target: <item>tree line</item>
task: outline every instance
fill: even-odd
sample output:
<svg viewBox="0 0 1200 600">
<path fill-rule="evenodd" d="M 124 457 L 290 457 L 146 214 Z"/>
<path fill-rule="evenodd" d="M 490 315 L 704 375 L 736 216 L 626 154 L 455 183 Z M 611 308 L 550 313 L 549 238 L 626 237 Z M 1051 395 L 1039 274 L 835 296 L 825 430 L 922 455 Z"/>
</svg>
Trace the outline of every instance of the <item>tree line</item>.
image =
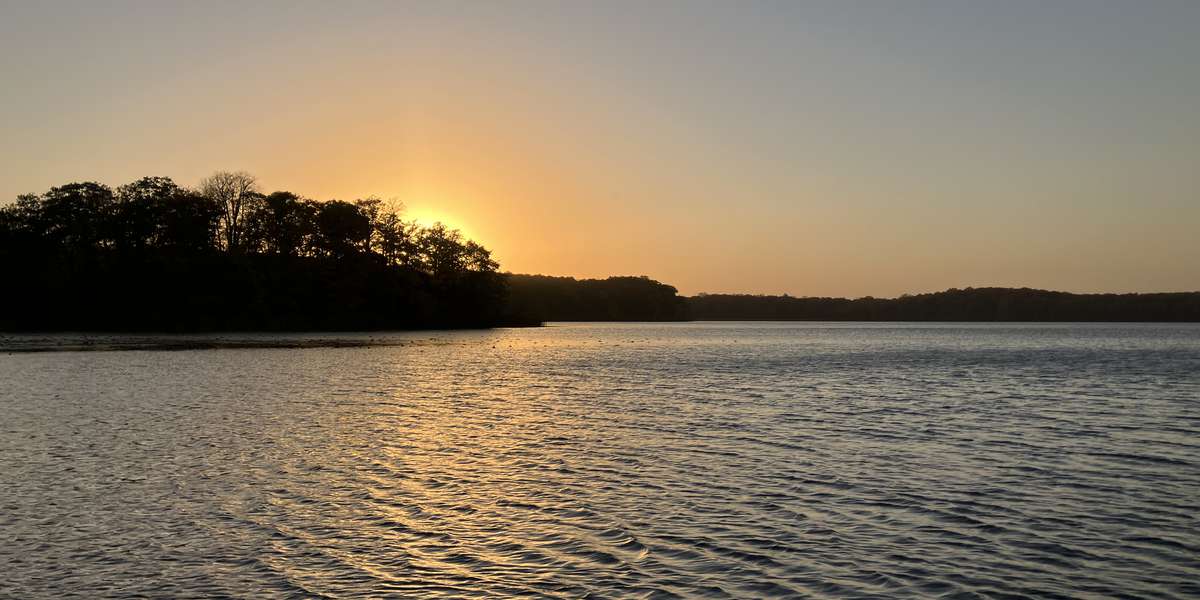
<svg viewBox="0 0 1200 600">
<path fill-rule="evenodd" d="M 924 321 L 1137 322 L 1200 322 L 1200 292 L 1179 293 L 1079 294 L 1024 288 L 988 288 L 957 289 L 885 299 L 867 297 L 855 299 L 837 298 L 718 294 L 697 296 L 686 299 L 690 317 L 699 320 L 816 320 L 839 321 Z"/>
<path fill-rule="evenodd" d="M 672 286 L 644 277 L 611 277 L 604 279 L 580 279 L 539 275 L 513 275 L 508 275 L 509 291 L 507 310 L 511 320 L 518 322 L 561 321 L 675 321 L 688 319 L 687 303 Z"/>
<path fill-rule="evenodd" d="M 674 287 L 643 277 L 613 277 L 601 280 L 511 274 L 509 306 L 512 313 L 549 321 L 674 321 L 699 320 L 857 321 L 1005 321 L 1058 322 L 1081 321 L 1110 322 L 1200 322 L 1200 293 L 1079 294 L 1023 288 L 969 288 L 888 298 L 795 297 L 786 295 L 703 294 L 687 297 L 679 295 Z"/>
<path fill-rule="evenodd" d="M 830 298 L 719 294 L 682 297 L 674 287 L 643 276 L 596 279 L 505 274 L 485 247 L 440 224 L 426 228 L 402 217 L 401 207 L 376 198 L 318 201 L 285 191 L 262 192 L 254 177 L 244 172 L 217 172 L 190 189 L 164 177 L 146 177 L 114 189 L 96 182 L 71 183 L 21 197 L 0 210 L 0 331 L 49 331 L 360 330 L 533 325 L 548 321 L 814 320 L 869 321 L 1200 321 L 1200 293 L 1122 294 L 1074 294 L 1022 288 L 970 288 L 892 298 Z"/>
<path fill-rule="evenodd" d="M 0 209 L 0 262 L 7 291 L 0 299 L 0 330 L 112 330 L 363 329 L 490 326 L 503 322 L 506 283 L 488 249 L 439 223 L 427 228 L 402 218 L 400 207 L 377 199 L 315 201 L 287 191 L 261 192 L 255 177 L 243 172 L 218 172 L 189 189 L 165 177 L 148 177 L 114 188 L 95 182 L 73 183 L 18 197 L 16 202 Z"/>
</svg>

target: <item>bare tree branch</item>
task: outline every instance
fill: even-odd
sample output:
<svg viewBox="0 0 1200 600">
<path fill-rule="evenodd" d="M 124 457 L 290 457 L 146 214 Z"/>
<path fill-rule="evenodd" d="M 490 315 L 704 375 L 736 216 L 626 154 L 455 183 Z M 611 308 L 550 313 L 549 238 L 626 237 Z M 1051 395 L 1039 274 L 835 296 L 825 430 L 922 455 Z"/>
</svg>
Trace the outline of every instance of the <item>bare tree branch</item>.
<svg viewBox="0 0 1200 600">
<path fill-rule="evenodd" d="M 231 172 L 219 171 L 199 182 L 199 193 L 218 203 L 222 209 L 220 221 L 225 250 L 229 252 L 236 252 L 240 247 L 243 225 L 243 217 L 247 200 L 252 194 L 257 193 L 257 179 L 252 175 L 243 171 Z"/>
</svg>

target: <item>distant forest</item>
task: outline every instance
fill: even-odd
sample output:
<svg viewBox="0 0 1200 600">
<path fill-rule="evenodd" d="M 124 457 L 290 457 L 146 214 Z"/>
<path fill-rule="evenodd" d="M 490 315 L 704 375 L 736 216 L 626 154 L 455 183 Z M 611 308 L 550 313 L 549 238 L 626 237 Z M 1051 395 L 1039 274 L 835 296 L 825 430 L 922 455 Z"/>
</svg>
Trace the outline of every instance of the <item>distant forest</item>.
<svg viewBox="0 0 1200 600">
<path fill-rule="evenodd" d="M 966 288 L 926 294 L 906 295 L 894 299 L 862 298 L 857 299 L 743 295 L 700 295 L 686 299 L 690 317 L 699 320 L 810 320 L 855 321 L 1091 321 L 1109 322 L 1130 321 L 1200 322 L 1200 293 L 1092 294 L 1076 294 L 1024 288 Z"/>
<path fill-rule="evenodd" d="M 610 277 L 606 279 L 579 279 L 538 275 L 514 275 L 508 275 L 509 295 L 507 312 L 514 320 L 523 321 L 676 321 L 689 319 L 686 299 L 678 295 L 676 288 L 644 277 Z"/>
<path fill-rule="evenodd" d="M 603 280 L 576 280 L 571 278 L 519 275 L 510 277 L 512 303 L 522 312 L 552 321 L 670 321 L 695 320 L 902 321 L 1127 321 L 1200 322 L 1200 292 L 1131 294 L 1077 294 L 1022 288 L 966 288 L 886 299 L 868 297 L 856 299 L 753 295 L 702 294 L 691 297 L 677 296 L 675 288 L 646 278 L 616 277 Z"/>
<path fill-rule="evenodd" d="M 0 273 L 6 290 L 0 297 L 0 331 L 57 331 L 354 330 L 492 326 L 502 323 L 506 283 L 488 249 L 443 226 L 424 227 L 402 219 L 398 210 L 377 199 L 315 201 L 284 191 L 262 193 L 250 174 L 219 172 L 203 180 L 196 189 L 183 188 L 166 177 L 149 177 L 115 188 L 92 182 L 66 184 L 37 195 L 24 195 L 0 210 Z"/>
<path fill-rule="evenodd" d="M 535 325 L 545 321 L 815 320 L 880 321 L 1200 321 L 1200 293 L 1120 294 L 1075 294 L 1028 289 L 972 288 L 886 299 L 734 295 L 680 296 L 674 287 L 642 276 L 587 279 L 501 273 L 488 249 L 439 224 L 428 228 L 403 219 L 400 208 L 376 199 L 314 201 L 286 191 L 261 192 L 254 177 L 242 172 L 217 172 L 190 190 L 164 177 L 149 177 L 115 188 L 92 182 L 66 184 L 41 194 L 21 195 L 14 204 L 0 208 L 0 331 L 200 331 L 365 330 Z"/>
</svg>

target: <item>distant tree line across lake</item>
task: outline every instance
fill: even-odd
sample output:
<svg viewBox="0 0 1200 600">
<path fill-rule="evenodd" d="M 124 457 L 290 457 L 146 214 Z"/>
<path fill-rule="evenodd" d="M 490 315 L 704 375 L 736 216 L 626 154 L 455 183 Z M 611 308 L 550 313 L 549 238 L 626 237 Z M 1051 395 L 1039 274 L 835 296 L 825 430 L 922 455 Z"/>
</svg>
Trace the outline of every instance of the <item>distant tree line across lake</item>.
<svg viewBox="0 0 1200 600">
<path fill-rule="evenodd" d="M 646 278 L 616 277 L 603 280 L 576 280 L 572 278 L 518 275 L 509 276 L 511 303 L 519 311 L 548 320 L 571 321 L 609 320 L 652 321 L 713 320 L 855 321 L 1117 321 L 1200 322 L 1200 292 L 1177 293 L 1079 294 L 1023 288 L 966 288 L 887 299 L 867 297 L 854 299 L 779 295 L 701 294 L 690 297 L 677 296 L 675 288 Z"/>
<path fill-rule="evenodd" d="M 676 288 L 645 277 L 610 277 L 606 279 L 576 279 L 569 277 L 512 274 L 508 276 L 509 295 L 507 312 L 517 320 L 526 321 L 676 321 L 688 319 L 687 300 L 678 295 Z"/>
<path fill-rule="evenodd" d="M 894 321 L 1200 321 L 1200 293 L 1122 294 L 1075 294 L 1028 289 L 972 288 L 886 299 L 858 299 L 719 294 L 682 297 L 674 287 L 642 276 L 587 279 L 501 273 L 489 250 L 440 224 L 428 227 L 403 219 L 400 207 L 375 199 L 314 201 L 286 191 L 261 192 L 255 178 L 243 172 L 217 172 L 190 190 L 164 177 L 149 177 L 115 188 L 92 182 L 66 184 L 41 194 L 24 195 L 0 210 L 0 331 L 109 331 L 364 330 L 532 325 L 547 321 L 815 320 Z"/>
<path fill-rule="evenodd" d="M 1003 288 L 990 287 L 958 289 L 886 299 L 868 297 L 855 299 L 721 294 L 700 295 L 686 299 L 690 318 L 701 320 L 819 320 L 842 321 L 1043 321 L 1057 322 L 1080 321 L 1116 322 L 1127 321 L 1190 322 L 1200 321 L 1200 293 L 1078 294 L 1023 288 Z"/>
</svg>

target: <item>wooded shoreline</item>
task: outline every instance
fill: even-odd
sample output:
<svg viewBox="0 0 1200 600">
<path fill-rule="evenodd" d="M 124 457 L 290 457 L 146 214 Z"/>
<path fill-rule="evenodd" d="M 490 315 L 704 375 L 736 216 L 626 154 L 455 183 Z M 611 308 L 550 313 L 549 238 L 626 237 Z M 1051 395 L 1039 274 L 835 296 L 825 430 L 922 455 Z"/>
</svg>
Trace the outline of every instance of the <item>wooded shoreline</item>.
<svg viewBox="0 0 1200 600">
<path fill-rule="evenodd" d="M 95 182 L 74 183 L 19 197 L 16 203 L 0 208 L 0 275 L 6 287 L 0 295 L 0 331 L 211 332 L 384 331 L 532 326 L 548 321 L 673 321 L 708 320 L 863 321 L 1200 322 L 1200 293 L 1077 294 L 1022 288 L 970 288 L 884 299 L 711 294 L 682 297 L 675 287 L 643 276 L 588 279 L 503 273 L 487 248 L 442 225 L 425 226 L 402 219 L 402 207 L 373 198 L 317 201 L 284 191 L 263 194 L 250 174 L 217 172 L 194 189 L 182 188 L 166 177 L 147 177 L 114 189 Z"/>
</svg>

